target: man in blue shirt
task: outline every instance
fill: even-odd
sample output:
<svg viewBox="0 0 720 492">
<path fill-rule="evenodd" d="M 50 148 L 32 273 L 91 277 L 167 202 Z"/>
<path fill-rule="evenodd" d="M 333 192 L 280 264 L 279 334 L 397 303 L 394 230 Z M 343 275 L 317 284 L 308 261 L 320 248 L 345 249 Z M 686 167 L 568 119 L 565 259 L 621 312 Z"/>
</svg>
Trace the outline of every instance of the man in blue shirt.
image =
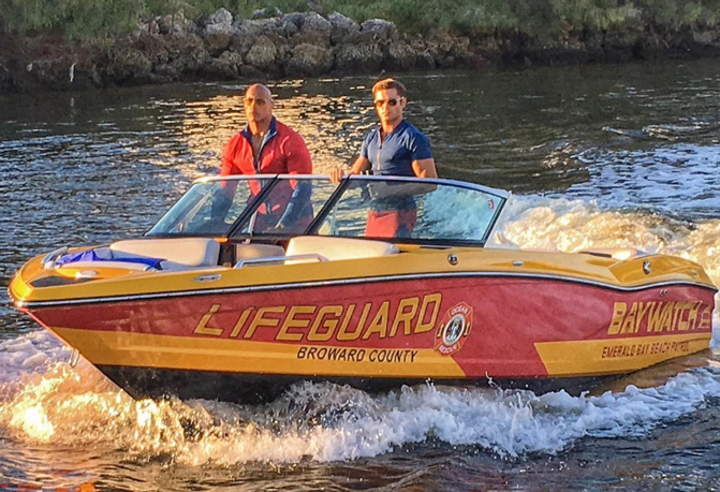
<svg viewBox="0 0 720 492">
<path fill-rule="evenodd" d="M 372 89 L 374 105 L 381 124 L 372 130 L 364 139 L 360 155 L 353 164 L 348 174 L 357 174 L 370 170 L 375 174 L 437 178 L 437 171 L 427 138 L 417 129 L 403 118 L 403 112 L 407 104 L 406 90 L 403 84 L 393 79 L 385 79 L 376 83 Z M 399 200 L 375 200 L 368 218 L 366 235 L 372 237 L 409 237 L 416 222 L 417 214 L 414 200 L 409 196 Z M 330 177 L 335 182 L 339 182 L 345 173 L 342 169 L 338 168 L 331 172 Z"/>
</svg>

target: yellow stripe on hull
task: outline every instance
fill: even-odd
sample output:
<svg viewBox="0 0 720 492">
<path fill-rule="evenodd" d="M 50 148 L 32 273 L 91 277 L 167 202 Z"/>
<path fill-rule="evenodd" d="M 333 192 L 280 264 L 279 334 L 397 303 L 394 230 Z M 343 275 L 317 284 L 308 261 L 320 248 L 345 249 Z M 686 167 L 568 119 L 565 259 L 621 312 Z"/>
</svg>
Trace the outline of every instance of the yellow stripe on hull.
<svg viewBox="0 0 720 492">
<path fill-rule="evenodd" d="M 667 360 L 701 351 L 707 348 L 712 333 L 694 333 L 690 334 L 647 337 L 635 337 L 631 339 L 613 339 L 586 341 L 571 341 L 535 343 L 536 348 L 548 373 L 548 377 L 566 377 L 620 373 L 625 373 L 642 369 Z"/>
<path fill-rule="evenodd" d="M 236 340 L 224 340 L 161 336 L 148 334 L 89 331 L 66 328 L 50 328 L 96 366 L 125 366 L 185 370 L 211 371 L 256 374 L 345 376 L 352 377 L 423 378 L 427 377 L 448 378 L 462 378 L 466 375 L 452 358 L 443 356 L 431 349 L 359 348 L 354 350 L 364 350 L 363 361 L 328 360 L 327 355 L 329 350 L 345 351 L 346 358 L 352 348 L 345 347 L 297 345 Z M 400 360 L 391 362 L 379 361 L 380 357 L 387 357 L 392 352 Z M 326 358 L 321 360 L 316 352 L 324 349 Z M 316 349 L 312 358 L 308 353 L 312 348 Z M 300 350 L 304 350 L 303 358 L 298 357 Z M 355 359 L 360 357 L 355 351 Z"/>
</svg>

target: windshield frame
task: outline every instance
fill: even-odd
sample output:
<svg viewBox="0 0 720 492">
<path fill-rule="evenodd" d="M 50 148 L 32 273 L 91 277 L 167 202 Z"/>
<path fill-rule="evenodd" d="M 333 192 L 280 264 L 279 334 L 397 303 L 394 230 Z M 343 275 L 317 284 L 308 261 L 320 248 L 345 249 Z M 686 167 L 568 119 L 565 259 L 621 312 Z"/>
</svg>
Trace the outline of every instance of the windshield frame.
<svg viewBox="0 0 720 492">
<path fill-rule="evenodd" d="M 238 241 L 253 239 L 286 240 L 299 235 L 320 235 L 319 230 L 327 217 L 352 183 L 357 181 L 372 182 L 402 182 L 458 188 L 480 192 L 499 198 L 501 202 L 496 212 L 487 227 L 482 239 L 477 240 L 461 239 L 395 238 L 362 236 L 361 239 L 373 239 L 406 244 L 416 244 L 422 246 L 484 246 L 496 226 L 511 195 L 510 192 L 473 183 L 447 179 L 376 175 L 358 175 L 344 176 L 336 186 L 309 224 L 302 232 L 290 234 L 264 232 L 259 234 L 251 232 L 247 233 L 240 232 L 266 198 L 279 183 L 289 180 L 307 180 L 330 181 L 329 176 L 324 174 L 254 174 L 250 175 L 205 176 L 194 180 L 192 185 L 222 181 L 267 180 L 266 184 L 258 195 L 251 200 L 229 228 L 223 234 L 211 233 L 181 232 L 145 234 L 146 237 L 212 237 Z M 330 235 L 326 237 L 347 237 Z"/>
</svg>

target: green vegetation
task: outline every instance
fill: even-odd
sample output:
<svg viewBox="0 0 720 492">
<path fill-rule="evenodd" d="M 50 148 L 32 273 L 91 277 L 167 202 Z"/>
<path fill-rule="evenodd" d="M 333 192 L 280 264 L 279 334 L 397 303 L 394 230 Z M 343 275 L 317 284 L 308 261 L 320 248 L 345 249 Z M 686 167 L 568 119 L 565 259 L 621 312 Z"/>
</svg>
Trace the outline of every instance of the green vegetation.
<svg viewBox="0 0 720 492">
<path fill-rule="evenodd" d="M 521 33 L 538 38 L 554 38 L 570 30 L 621 28 L 641 23 L 661 29 L 674 30 L 683 28 L 716 27 L 720 22 L 720 0 L 425 0 L 204 0 L 0 0 L 0 30 L 19 33 L 48 32 L 60 33 L 72 38 L 94 38 L 128 33 L 135 27 L 137 19 L 183 12 L 188 18 L 197 19 L 222 7 L 244 18 L 250 17 L 255 10 L 275 7 L 284 12 L 301 12 L 310 10 L 309 4 L 322 7 L 324 13 L 338 11 L 358 22 L 373 18 L 380 18 L 394 22 L 402 32 L 425 33 L 438 27 L 454 33 L 470 35 L 500 31 Z"/>
</svg>

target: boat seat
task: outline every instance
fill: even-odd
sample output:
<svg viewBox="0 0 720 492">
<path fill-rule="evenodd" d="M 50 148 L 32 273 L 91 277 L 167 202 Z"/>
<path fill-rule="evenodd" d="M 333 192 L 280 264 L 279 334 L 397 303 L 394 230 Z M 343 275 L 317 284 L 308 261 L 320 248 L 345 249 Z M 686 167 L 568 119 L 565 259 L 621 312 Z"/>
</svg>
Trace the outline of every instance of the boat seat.
<svg viewBox="0 0 720 492">
<path fill-rule="evenodd" d="M 235 254 L 236 260 L 275 257 L 285 256 L 285 252 L 284 248 L 278 245 L 258 243 L 242 243 L 235 245 Z"/>
<path fill-rule="evenodd" d="M 220 246 L 216 240 L 208 238 L 172 238 L 123 240 L 111 244 L 110 249 L 114 258 L 148 257 L 162 259 L 160 265 L 163 270 L 183 270 L 197 268 L 218 266 Z"/>
<path fill-rule="evenodd" d="M 638 249 L 632 248 L 592 248 L 594 249 L 580 250 L 578 253 L 610 258 L 623 261 L 648 255 L 648 253 Z"/>
<path fill-rule="evenodd" d="M 319 255 L 323 259 L 331 261 L 357 259 L 387 256 L 400 253 L 398 247 L 391 243 L 382 241 L 348 238 L 317 236 L 299 236 L 290 239 L 286 253 L 288 257 L 300 255 Z M 303 260 L 294 261 L 290 260 L 285 263 L 303 262 Z"/>
</svg>

